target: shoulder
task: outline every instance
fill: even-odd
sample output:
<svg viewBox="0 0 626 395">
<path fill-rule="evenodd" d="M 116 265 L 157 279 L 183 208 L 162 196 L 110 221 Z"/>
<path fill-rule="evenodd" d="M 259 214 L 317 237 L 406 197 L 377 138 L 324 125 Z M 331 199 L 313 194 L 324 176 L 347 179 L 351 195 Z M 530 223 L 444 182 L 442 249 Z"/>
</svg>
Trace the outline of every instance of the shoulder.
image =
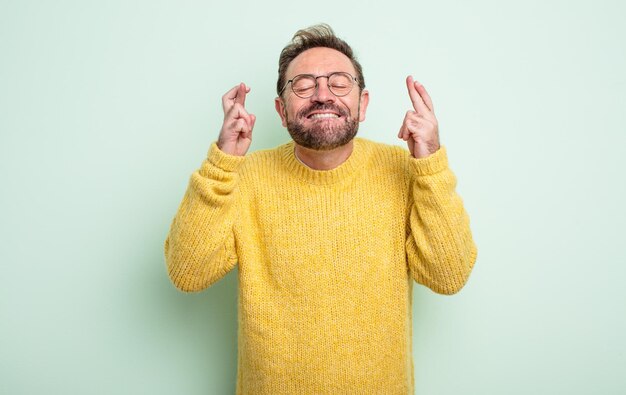
<svg viewBox="0 0 626 395">
<path fill-rule="evenodd" d="M 410 151 L 399 146 L 372 141 L 360 138 L 354 142 L 359 145 L 359 149 L 366 153 L 367 159 L 367 163 L 361 171 L 362 176 L 370 180 L 370 186 L 375 185 L 382 186 L 388 196 L 406 196 L 411 177 L 410 168 Z"/>
<path fill-rule="evenodd" d="M 262 173 L 268 173 L 270 174 L 275 172 L 284 165 L 284 159 L 293 143 L 289 142 L 270 149 L 263 149 L 248 153 L 245 160 L 240 168 L 240 174 L 243 176 L 249 176 Z"/>
<path fill-rule="evenodd" d="M 404 148 L 397 145 L 388 144 L 374 141 L 364 138 L 356 137 L 354 141 L 374 152 L 380 153 L 384 153 L 394 155 L 408 155 L 408 150 Z"/>
<path fill-rule="evenodd" d="M 360 145 L 377 165 L 383 165 L 387 164 L 397 169 L 400 166 L 408 166 L 410 155 L 409 151 L 405 148 L 395 145 L 377 142 L 362 138 L 356 138 L 355 142 Z"/>
</svg>

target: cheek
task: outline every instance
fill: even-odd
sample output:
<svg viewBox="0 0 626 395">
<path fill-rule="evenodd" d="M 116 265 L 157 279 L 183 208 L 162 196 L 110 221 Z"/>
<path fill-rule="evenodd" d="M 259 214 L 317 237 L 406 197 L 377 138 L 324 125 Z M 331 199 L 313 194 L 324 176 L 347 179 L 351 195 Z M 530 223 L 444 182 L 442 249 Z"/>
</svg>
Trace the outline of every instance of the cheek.
<svg viewBox="0 0 626 395">
<path fill-rule="evenodd" d="M 360 97 L 358 93 L 353 96 L 354 92 L 349 93 L 349 97 L 344 100 L 343 103 L 350 111 L 351 115 L 355 117 L 359 117 L 360 116 L 359 112 L 360 108 Z"/>
<path fill-rule="evenodd" d="M 285 108 L 285 114 L 288 119 L 295 119 L 298 115 L 298 113 L 307 107 L 306 103 L 300 103 L 290 102 Z"/>
<path fill-rule="evenodd" d="M 349 111 L 351 116 L 354 118 L 359 118 L 360 116 L 360 109 L 358 100 L 354 100 L 356 101 L 351 101 L 350 103 L 346 103 L 346 107 L 347 107 Z"/>
</svg>

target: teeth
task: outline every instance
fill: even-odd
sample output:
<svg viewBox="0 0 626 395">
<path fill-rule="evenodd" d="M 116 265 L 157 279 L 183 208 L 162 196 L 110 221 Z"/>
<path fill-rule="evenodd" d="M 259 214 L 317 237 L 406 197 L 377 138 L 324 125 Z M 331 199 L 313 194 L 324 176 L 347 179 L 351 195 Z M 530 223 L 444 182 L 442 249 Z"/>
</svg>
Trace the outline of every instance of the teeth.
<svg viewBox="0 0 626 395">
<path fill-rule="evenodd" d="M 319 113 L 311 116 L 311 119 L 332 118 L 338 118 L 338 115 L 331 113 Z"/>
</svg>

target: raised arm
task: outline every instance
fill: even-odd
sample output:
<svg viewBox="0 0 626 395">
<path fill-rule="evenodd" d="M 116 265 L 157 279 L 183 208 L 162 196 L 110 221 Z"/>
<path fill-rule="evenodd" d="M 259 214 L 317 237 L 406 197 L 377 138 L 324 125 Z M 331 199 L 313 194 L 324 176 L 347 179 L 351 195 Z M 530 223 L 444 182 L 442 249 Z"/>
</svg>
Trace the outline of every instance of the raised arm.
<svg viewBox="0 0 626 395">
<path fill-rule="evenodd" d="M 409 270 L 415 281 L 428 287 L 435 292 L 443 294 L 455 294 L 465 285 L 475 263 L 477 251 L 471 232 L 468 217 L 460 197 L 456 192 L 456 177 L 449 168 L 445 147 L 440 147 L 439 140 L 438 123 L 434 114 L 432 101 L 424 87 L 409 76 L 407 80 L 407 88 L 414 110 L 407 112 L 398 136 L 406 141 L 412 156 L 409 166 L 411 172 L 410 211 L 406 244 L 406 250 Z"/>
<path fill-rule="evenodd" d="M 233 268 L 237 261 L 233 229 L 237 214 L 239 176 L 237 171 L 250 145 L 252 129 L 255 121 L 254 115 L 247 113 L 244 107 L 245 95 L 250 91 L 243 83 L 228 91 L 222 98 L 224 113 L 224 121 L 217 143 L 212 144 L 206 159 L 198 170 L 192 174 L 187 190 L 171 225 L 164 247 L 165 257 L 169 276 L 176 287 L 184 291 L 199 291 L 209 286 L 221 278 Z"/>
</svg>

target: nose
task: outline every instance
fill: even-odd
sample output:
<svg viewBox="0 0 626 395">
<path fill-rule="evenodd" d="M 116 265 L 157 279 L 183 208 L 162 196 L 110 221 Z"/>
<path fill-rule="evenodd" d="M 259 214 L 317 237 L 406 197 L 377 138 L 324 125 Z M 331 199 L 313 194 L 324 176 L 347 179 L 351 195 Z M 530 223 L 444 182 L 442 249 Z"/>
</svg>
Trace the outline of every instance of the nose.
<svg viewBox="0 0 626 395">
<path fill-rule="evenodd" d="M 311 96 L 311 101 L 325 103 L 334 102 L 336 97 L 330 90 L 328 86 L 328 77 L 324 76 L 320 76 L 317 80 L 317 88 L 313 96 Z"/>
</svg>

